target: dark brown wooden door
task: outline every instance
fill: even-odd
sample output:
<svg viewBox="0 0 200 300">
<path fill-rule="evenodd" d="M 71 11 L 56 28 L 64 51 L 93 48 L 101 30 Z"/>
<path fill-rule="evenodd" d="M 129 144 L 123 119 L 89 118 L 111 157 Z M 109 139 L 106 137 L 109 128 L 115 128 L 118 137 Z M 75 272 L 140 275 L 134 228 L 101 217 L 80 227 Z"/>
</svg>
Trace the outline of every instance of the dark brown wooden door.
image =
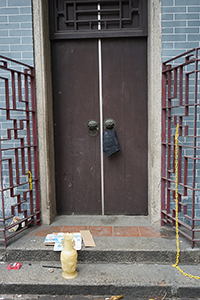
<svg viewBox="0 0 200 300">
<path fill-rule="evenodd" d="M 74 213 L 81 214 L 92 214 L 94 213 L 101 214 L 100 175 L 100 150 L 98 137 L 93 137 L 89 136 L 86 126 L 88 120 L 93 118 L 99 120 L 98 83 L 98 73 L 97 44 L 95 40 L 86 40 L 83 42 L 80 40 L 72 41 L 57 41 L 52 43 L 52 74 L 53 78 L 54 110 L 55 154 L 57 208 L 58 214 L 70 214 Z"/>
<path fill-rule="evenodd" d="M 147 122 L 147 103 L 146 76 L 147 72 L 146 67 L 146 38 L 124 38 L 120 39 L 105 39 L 102 44 L 103 96 L 103 111 L 104 119 L 111 117 L 116 120 L 116 133 L 121 149 L 121 151 L 108 158 L 104 157 L 105 199 L 105 212 L 111 214 L 143 214 L 147 213 Z"/>
<path fill-rule="evenodd" d="M 98 39 L 85 39 L 83 40 L 62 40 L 52 41 L 52 67 L 54 102 L 55 157 L 56 169 L 57 209 L 59 214 L 102 214 L 102 197 L 100 149 L 100 134 L 91 137 L 87 130 L 87 123 L 91 118 L 100 122 L 98 55 Z M 112 118 L 116 121 L 116 133 L 121 150 L 110 157 L 103 156 L 104 200 L 105 214 L 147 214 L 148 197 L 147 190 L 147 84 L 146 37 L 124 38 L 101 39 L 102 47 L 101 53 L 102 57 L 102 71 L 103 119 Z"/>
</svg>

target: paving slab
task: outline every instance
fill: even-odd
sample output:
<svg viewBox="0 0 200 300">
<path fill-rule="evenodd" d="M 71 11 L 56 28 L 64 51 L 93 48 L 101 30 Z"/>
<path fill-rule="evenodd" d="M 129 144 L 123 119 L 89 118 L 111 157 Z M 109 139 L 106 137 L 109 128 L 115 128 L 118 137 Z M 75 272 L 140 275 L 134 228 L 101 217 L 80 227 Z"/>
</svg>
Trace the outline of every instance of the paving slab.
<svg viewBox="0 0 200 300">
<path fill-rule="evenodd" d="M 135 216 L 113 215 L 111 216 L 107 215 L 101 216 L 97 215 L 78 215 L 80 216 L 74 215 L 70 215 L 68 216 L 65 215 L 61 216 L 56 216 L 50 226 L 63 226 L 64 223 L 66 227 L 67 226 L 104 226 L 108 225 L 123 226 L 151 226 L 151 224 L 148 216 Z"/>
</svg>

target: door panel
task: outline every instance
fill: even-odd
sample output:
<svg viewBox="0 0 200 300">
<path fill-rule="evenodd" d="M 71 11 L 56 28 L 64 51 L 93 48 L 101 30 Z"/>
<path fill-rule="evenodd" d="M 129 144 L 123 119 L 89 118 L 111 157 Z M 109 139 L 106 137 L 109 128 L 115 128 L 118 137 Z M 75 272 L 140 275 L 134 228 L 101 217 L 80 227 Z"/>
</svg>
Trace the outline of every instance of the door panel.
<svg viewBox="0 0 200 300">
<path fill-rule="evenodd" d="M 85 39 L 83 40 L 64 40 L 52 41 L 52 67 L 54 102 L 55 155 L 57 199 L 57 210 L 59 214 L 101 214 L 101 185 L 100 162 L 100 134 L 90 136 L 86 128 L 88 120 L 93 119 L 100 121 L 99 103 L 98 68 L 98 39 Z M 103 119 L 112 118 L 116 121 L 116 133 L 121 150 L 108 158 L 104 154 L 104 205 L 106 214 L 147 214 L 148 197 L 147 192 L 147 84 L 146 37 L 141 38 L 122 38 L 102 39 Z"/>
<path fill-rule="evenodd" d="M 108 158 L 104 156 L 105 199 L 105 214 L 147 214 L 148 208 L 147 177 L 147 81 L 146 76 L 147 72 L 146 51 L 146 38 L 124 38 L 122 39 L 105 39 L 102 41 L 103 81 L 103 111 L 104 119 L 109 118 L 114 118 L 116 122 L 116 133 L 121 149 L 121 151 Z"/>
<path fill-rule="evenodd" d="M 59 214 L 101 214 L 100 179 L 100 157 L 99 134 L 93 138 L 88 134 L 87 127 L 88 120 L 93 119 L 99 120 L 98 80 L 98 75 L 97 44 L 96 40 L 74 40 L 72 41 L 60 40 L 52 43 L 52 68 L 54 101 L 54 114 L 55 148 L 56 182 L 57 204 L 57 210 Z"/>
</svg>

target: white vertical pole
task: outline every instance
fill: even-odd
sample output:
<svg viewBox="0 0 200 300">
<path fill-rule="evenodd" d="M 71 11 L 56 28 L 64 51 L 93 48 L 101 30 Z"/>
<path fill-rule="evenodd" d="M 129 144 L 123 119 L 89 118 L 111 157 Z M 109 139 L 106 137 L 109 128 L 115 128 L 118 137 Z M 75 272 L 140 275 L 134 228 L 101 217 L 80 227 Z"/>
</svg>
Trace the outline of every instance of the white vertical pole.
<svg viewBox="0 0 200 300">
<path fill-rule="evenodd" d="M 102 54 L 101 43 L 101 39 L 98 39 L 98 58 L 99 76 L 99 98 L 100 116 L 100 153 L 101 171 L 101 192 L 102 210 L 102 215 L 104 215 L 104 182 L 103 155 L 103 107 L 102 88 Z M 100 11 L 100 3 L 98 3 L 98 20 L 102 19 L 101 18 Z M 101 24 L 99 21 L 98 26 L 98 30 L 101 30 Z"/>
</svg>

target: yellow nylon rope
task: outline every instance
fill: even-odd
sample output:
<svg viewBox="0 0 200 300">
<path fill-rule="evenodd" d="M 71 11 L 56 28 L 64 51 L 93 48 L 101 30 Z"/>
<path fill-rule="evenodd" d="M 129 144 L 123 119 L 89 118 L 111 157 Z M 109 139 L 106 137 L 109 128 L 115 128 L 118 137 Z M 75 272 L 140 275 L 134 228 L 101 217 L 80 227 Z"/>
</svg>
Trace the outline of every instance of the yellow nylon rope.
<svg viewBox="0 0 200 300">
<path fill-rule="evenodd" d="M 32 192 L 32 174 L 29 170 L 28 172 L 27 170 L 26 175 L 29 181 L 30 185 L 30 189 Z"/>
<path fill-rule="evenodd" d="M 177 269 L 185 276 L 199 280 L 200 280 L 200 277 L 198 276 L 194 276 L 185 272 L 178 266 L 179 262 L 180 251 L 179 242 L 179 238 L 178 219 L 178 138 L 179 124 L 177 124 L 175 138 L 175 200 L 176 218 L 176 240 L 177 250 L 176 263 L 171 266 L 175 267 Z"/>
</svg>

